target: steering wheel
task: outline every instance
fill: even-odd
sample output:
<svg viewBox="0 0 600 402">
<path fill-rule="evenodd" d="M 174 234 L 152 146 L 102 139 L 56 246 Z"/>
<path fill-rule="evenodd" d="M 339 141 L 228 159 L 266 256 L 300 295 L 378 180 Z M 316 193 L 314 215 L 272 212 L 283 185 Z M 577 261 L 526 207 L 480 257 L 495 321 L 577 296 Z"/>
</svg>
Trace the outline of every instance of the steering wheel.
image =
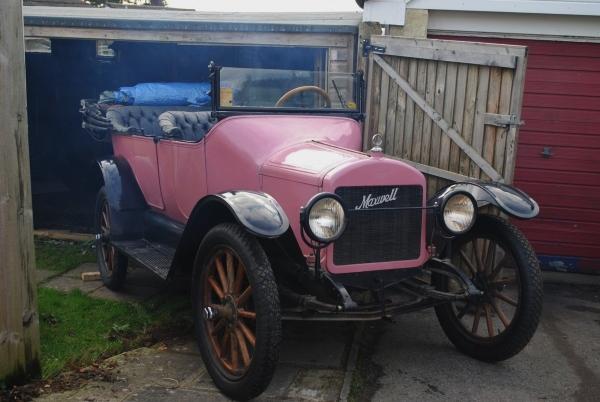
<svg viewBox="0 0 600 402">
<path fill-rule="evenodd" d="M 275 107 L 280 107 L 287 103 L 290 99 L 298 94 L 305 92 L 314 92 L 323 97 L 326 103 L 327 108 L 331 108 L 331 99 L 325 90 L 317 86 L 301 86 L 290 90 L 287 92 L 276 102 Z"/>
</svg>

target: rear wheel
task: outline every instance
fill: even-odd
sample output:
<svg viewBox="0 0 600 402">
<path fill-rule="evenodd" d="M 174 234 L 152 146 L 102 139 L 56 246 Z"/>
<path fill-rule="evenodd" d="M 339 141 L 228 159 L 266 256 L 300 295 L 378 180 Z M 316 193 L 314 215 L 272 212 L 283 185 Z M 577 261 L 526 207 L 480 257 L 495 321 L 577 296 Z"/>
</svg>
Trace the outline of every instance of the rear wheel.
<svg viewBox="0 0 600 402">
<path fill-rule="evenodd" d="M 454 302 L 436 307 L 436 313 L 443 330 L 456 347 L 466 354 L 483 361 L 500 361 L 512 357 L 524 348 L 535 332 L 541 315 L 543 291 L 541 274 L 535 253 L 522 233 L 509 222 L 493 216 L 480 215 L 472 231 L 452 242 L 452 262 L 469 276 L 477 288 L 483 291 L 484 295 L 480 298 L 466 302 Z M 436 281 L 442 291 L 455 291 L 461 285 L 445 277 L 437 276 Z"/>
<path fill-rule="evenodd" d="M 126 256 L 119 252 L 115 247 L 110 244 L 111 230 L 111 212 L 104 188 L 101 188 L 97 196 L 96 209 L 96 242 L 97 260 L 100 274 L 103 282 L 106 287 L 112 290 L 119 290 L 124 284 L 127 272 L 128 261 Z"/>
<path fill-rule="evenodd" d="M 277 285 L 269 262 L 260 244 L 237 224 L 222 224 L 214 228 L 207 234 L 200 247 L 195 262 L 193 285 L 194 316 L 196 336 L 205 365 L 218 388 L 226 395 L 237 400 L 246 400 L 257 396 L 265 390 L 272 378 L 278 358 L 281 329 L 281 321 Z"/>
</svg>

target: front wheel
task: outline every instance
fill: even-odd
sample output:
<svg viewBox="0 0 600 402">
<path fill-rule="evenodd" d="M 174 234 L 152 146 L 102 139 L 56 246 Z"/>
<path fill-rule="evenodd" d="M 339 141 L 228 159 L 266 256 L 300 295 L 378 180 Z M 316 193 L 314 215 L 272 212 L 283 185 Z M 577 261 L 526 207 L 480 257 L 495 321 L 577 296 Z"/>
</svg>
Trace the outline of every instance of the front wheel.
<svg viewBox="0 0 600 402">
<path fill-rule="evenodd" d="M 265 390 L 272 378 L 278 359 L 281 328 L 280 308 L 276 281 L 269 262 L 259 242 L 237 224 L 221 224 L 212 229 L 206 236 L 199 249 L 195 261 L 193 283 L 193 296 L 195 331 L 201 354 L 207 369 L 216 385 L 225 395 L 236 400 L 246 400 L 256 397 Z"/>
<path fill-rule="evenodd" d="M 454 265 L 465 272 L 483 293 L 483 297 L 467 302 L 454 302 L 436 307 L 436 314 L 442 328 L 452 343 L 465 354 L 484 361 L 499 361 L 507 359 L 519 353 L 528 343 L 536 330 L 541 315 L 543 294 L 541 274 L 537 258 L 529 242 L 517 228 L 505 220 L 489 215 L 480 215 L 473 229 L 468 233 L 454 240 L 451 246 L 451 258 Z M 441 291 L 456 291 L 459 284 L 446 277 L 436 276 L 435 281 Z"/>
</svg>

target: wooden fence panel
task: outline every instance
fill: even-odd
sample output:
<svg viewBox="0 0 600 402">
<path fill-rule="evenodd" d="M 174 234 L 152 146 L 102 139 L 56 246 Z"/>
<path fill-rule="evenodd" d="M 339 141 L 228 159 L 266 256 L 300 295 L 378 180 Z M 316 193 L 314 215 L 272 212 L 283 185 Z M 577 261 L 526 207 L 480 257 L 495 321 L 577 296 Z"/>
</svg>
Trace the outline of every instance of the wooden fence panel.
<svg viewBox="0 0 600 402">
<path fill-rule="evenodd" d="M 518 46 L 495 45 L 450 41 L 373 36 L 372 44 L 385 47 L 384 52 L 370 54 L 367 105 L 367 121 L 365 127 L 365 148 L 369 149 L 371 136 L 377 132 L 384 136 L 384 150 L 390 156 L 404 160 L 428 174 L 428 193 L 432 192 L 452 181 L 471 179 L 492 180 L 511 183 L 514 170 L 515 157 L 514 146 L 518 130 L 522 92 L 522 70 L 525 66 L 526 48 Z"/>
</svg>

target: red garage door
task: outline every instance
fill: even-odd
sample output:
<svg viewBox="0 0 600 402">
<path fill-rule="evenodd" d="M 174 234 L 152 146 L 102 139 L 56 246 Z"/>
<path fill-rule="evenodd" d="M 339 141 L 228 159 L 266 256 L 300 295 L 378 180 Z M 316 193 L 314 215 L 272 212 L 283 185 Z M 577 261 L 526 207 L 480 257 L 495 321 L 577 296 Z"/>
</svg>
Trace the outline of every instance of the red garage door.
<svg viewBox="0 0 600 402">
<path fill-rule="evenodd" d="M 515 177 L 515 185 L 523 189 L 539 202 L 541 209 L 540 215 L 536 220 L 518 223 L 533 244 L 543 265 L 547 268 L 600 273 L 600 44 L 463 37 L 446 37 L 449 39 L 526 45 L 529 49 L 522 117 L 526 124 L 520 129 Z"/>
</svg>

